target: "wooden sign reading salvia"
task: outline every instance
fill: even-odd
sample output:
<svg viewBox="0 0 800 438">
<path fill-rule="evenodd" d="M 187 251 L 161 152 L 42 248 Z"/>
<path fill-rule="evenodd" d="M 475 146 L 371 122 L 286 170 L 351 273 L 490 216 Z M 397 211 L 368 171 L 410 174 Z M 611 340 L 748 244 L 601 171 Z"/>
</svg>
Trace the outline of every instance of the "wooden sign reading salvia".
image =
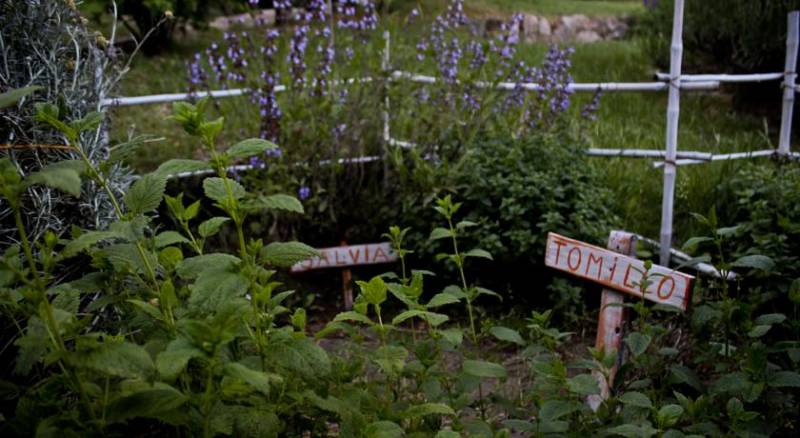
<svg viewBox="0 0 800 438">
<path fill-rule="evenodd" d="M 686 310 L 689 300 L 691 282 L 695 277 L 654 264 L 647 271 L 643 261 L 553 233 L 548 233 L 545 264 L 550 267 L 602 284 L 613 289 L 642 298 L 642 291 L 640 286 L 645 275 L 649 283 L 644 294 L 644 299 Z"/>
<path fill-rule="evenodd" d="M 399 260 L 389 242 L 376 243 L 318 249 L 320 256 L 303 261 L 296 264 L 291 268 L 291 272 L 302 272 L 312 270 L 330 268 L 341 268 L 350 266 L 367 265 L 385 263 L 389 263 Z"/>
</svg>

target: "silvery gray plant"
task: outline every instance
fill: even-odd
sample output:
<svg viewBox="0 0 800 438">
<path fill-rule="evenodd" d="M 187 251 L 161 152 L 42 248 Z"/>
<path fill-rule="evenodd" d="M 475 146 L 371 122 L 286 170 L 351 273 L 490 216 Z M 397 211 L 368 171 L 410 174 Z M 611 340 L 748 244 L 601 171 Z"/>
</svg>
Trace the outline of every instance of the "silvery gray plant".
<svg viewBox="0 0 800 438">
<path fill-rule="evenodd" d="M 41 87 L 38 91 L 24 98 L 11 107 L 0 110 L 0 157 L 8 156 L 23 176 L 56 161 L 78 158 L 73 153 L 57 147 L 66 143 L 62 135 L 34 122 L 35 104 L 45 102 L 57 104 L 63 120 L 77 120 L 94 111 L 104 112 L 103 102 L 127 68 L 117 61 L 119 57 L 113 47 L 114 30 L 109 41 L 99 33 L 88 29 L 86 20 L 80 16 L 73 0 L 0 0 L 0 92 L 31 86 Z M 47 229 L 62 232 L 74 224 L 83 228 L 102 228 L 112 217 L 112 207 L 106 194 L 92 182 L 84 182 L 79 199 L 45 187 L 30 188 L 24 203 L 26 226 L 34 239 L 40 237 Z M 108 121 L 104 120 L 97 129 L 82 134 L 80 144 L 91 160 L 102 168 L 114 191 L 124 193 L 132 178 L 129 171 L 120 163 L 108 163 L 112 155 L 108 135 Z M 0 201 L 0 249 L 14 242 L 16 234 L 8 205 Z"/>
</svg>

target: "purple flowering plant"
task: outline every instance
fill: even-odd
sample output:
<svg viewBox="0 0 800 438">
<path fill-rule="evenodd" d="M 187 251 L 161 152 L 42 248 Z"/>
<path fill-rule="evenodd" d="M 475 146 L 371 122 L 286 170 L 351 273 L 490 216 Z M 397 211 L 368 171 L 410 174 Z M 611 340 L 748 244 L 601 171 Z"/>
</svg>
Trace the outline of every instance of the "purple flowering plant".
<svg viewBox="0 0 800 438">
<path fill-rule="evenodd" d="M 190 92 L 212 89 L 247 89 L 245 98 L 217 101 L 217 107 L 228 120 L 235 120 L 249 134 L 272 141 L 280 146 L 280 155 L 263 156 L 251 164 L 262 172 L 280 172 L 289 186 L 300 187 L 300 181 L 312 181 L 314 185 L 339 186 L 326 192 L 331 205 L 343 205 L 335 199 L 342 190 L 373 190 L 362 183 L 365 166 L 336 165 L 342 158 L 384 155 L 383 122 L 384 97 L 389 96 L 391 137 L 419 144 L 422 154 L 442 156 L 442 145 L 454 145 L 453 157 L 461 154 L 459 147 L 486 133 L 516 137 L 556 131 L 570 124 L 572 94 L 570 73 L 572 49 L 552 47 L 537 65 L 520 50 L 522 16 L 514 15 L 494 34 L 486 35 L 465 13 L 463 0 L 451 0 L 440 15 L 430 18 L 423 36 L 405 30 L 412 26 L 426 26 L 421 17 L 429 17 L 422 1 L 399 23 L 379 21 L 378 3 L 373 0 L 309 0 L 301 10 L 286 1 L 274 2 L 280 13 L 289 14 L 292 21 L 283 26 L 228 30 L 223 37 L 187 62 Z M 392 69 L 434 76 L 436 83 L 420 84 L 403 80 L 388 80 Z M 391 30 L 389 71 L 384 70 L 385 30 Z M 244 172 L 244 180 L 263 185 L 261 172 Z M 583 112 L 590 119 L 598 105 L 599 93 Z M 358 183 L 348 188 L 332 181 L 353 176 Z"/>
</svg>

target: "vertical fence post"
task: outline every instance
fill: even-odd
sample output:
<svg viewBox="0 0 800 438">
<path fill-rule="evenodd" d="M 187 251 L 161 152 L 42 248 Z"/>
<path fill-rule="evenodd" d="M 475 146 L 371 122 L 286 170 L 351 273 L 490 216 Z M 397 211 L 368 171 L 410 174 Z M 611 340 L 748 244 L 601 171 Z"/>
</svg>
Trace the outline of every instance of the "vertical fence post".
<svg viewBox="0 0 800 438">
<path fill-rule="evenodd" d="M 783 87 L 783 104 L 778 153 L 783 156 L 790 154 L 791 130 L 795 93 L 795 85 L 797 77 L 796 68 L 798 53 L 798 44 L 800 29 L 800 11 L 793 11 L 788 14 L 788 20 L 786 46 L 786 56 Z"/>
<path fill-rule="evenodd" d="M 383 115 L 383 136 L 384 142 L 388 145 L 391 139 L 390 132 L 389 106 L 390 106 L 388 82 L 390 78 L 389 74 L 390 64 L 390 34 L 388 30 L 383 32 L 384 43 L 385 42 L 382 60 L 382 70 L 384 74 L 386 83 L 384 89 Z"/>
<path fill-rule="evenodd" d="M 672 35 L 670 66 L 670 82 L 667 115 L 666 142 L 666 154 L 664 168 L 661 227 L 660 236 L 660 263 L 664 266 L 669 266 L 670 252 L 672 245 L 672 236 L 675 182 L 677 168 L 676 164 L 680 105 L 680 80 L 683 49 L 682 41 L 684 0 L 675 0 Z"/>
</svg>

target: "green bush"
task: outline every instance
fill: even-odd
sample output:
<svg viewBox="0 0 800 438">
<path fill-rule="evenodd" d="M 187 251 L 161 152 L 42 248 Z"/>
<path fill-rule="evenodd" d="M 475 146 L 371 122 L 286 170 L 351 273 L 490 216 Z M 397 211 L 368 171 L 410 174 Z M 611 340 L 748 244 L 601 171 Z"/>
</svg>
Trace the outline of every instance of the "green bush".
<svg viewBox="0 0 800 438">
<path fill-rule="evenodd" d="M 544 249 L 548 232 L 555 232 L 601 245 L 618 219 L 614 214 L 612 193 L 604 186 L 599 173 L 582 153 L 581 141 L 566 128 L 555 133 L 532 135 L 519 139 L 481 138 L 466 146 L 463 157 L 450 163 L 429 164 L 420 160 L 401 182 L 404 189 L 402 223 L 424 230 L 424 223 L 430 221 L 429 206 L 434 198 L 442 193 L 455 192 L 468 215 L 464 218 L 477 224 L 464 232 L 463 238 L 491 252 L 495 261 L 491 266 L 492 275 L 481 275 L 487 287 L 504 291 L 517 303 L 552 299 L 557 307 L 562 307 L 574 315 L 582 308 L 582 298 L 566 285 L 559 282 L 552 293 L 538 293 L 532 298 L 529 279 L 533 271 L 549 279 L 551 274 L 543 269 Z"/>
<path fill-rule="evenodd" d="M 729 72 L 743 73 L 748 72 L 766 72 L 783 71 L 785 54 L 788 12 L 800 8 L 800 0 L 720 0 L 716 1 L 685 1 L 683 42 L 684 46 L 684 65 L 691 68 L 706 67 L 722 68 Z M 647 35 L 651 51 L 658 65 L 664 68 L 669 65 L 674 0 L 662 0 L 642 18 L 641 29 Z"/>
<path fill-rule="evenodd" d="M 800 169 L 795 165 L 777 165 L 773 166 L 750 166 L 734 178 L 728 188 L 733 193 L 734 199 L 727 208 L 720 208 L 726 224 L 737 224 L 736 231 L 729 240 L 729 251 L 735 256 L 739 257 L 754 253 L 769 256 L 775 263 L 776 268 L 767 275 L 763 275 L 752 285 L 754 290 L 753 298 L 756 303 L 766 305 L 771 311 L 780 311 L 788 306 L 800 304 Z M 794 321 L 795 330 L 800 330 L 800 325 Z"/>
</svg>

